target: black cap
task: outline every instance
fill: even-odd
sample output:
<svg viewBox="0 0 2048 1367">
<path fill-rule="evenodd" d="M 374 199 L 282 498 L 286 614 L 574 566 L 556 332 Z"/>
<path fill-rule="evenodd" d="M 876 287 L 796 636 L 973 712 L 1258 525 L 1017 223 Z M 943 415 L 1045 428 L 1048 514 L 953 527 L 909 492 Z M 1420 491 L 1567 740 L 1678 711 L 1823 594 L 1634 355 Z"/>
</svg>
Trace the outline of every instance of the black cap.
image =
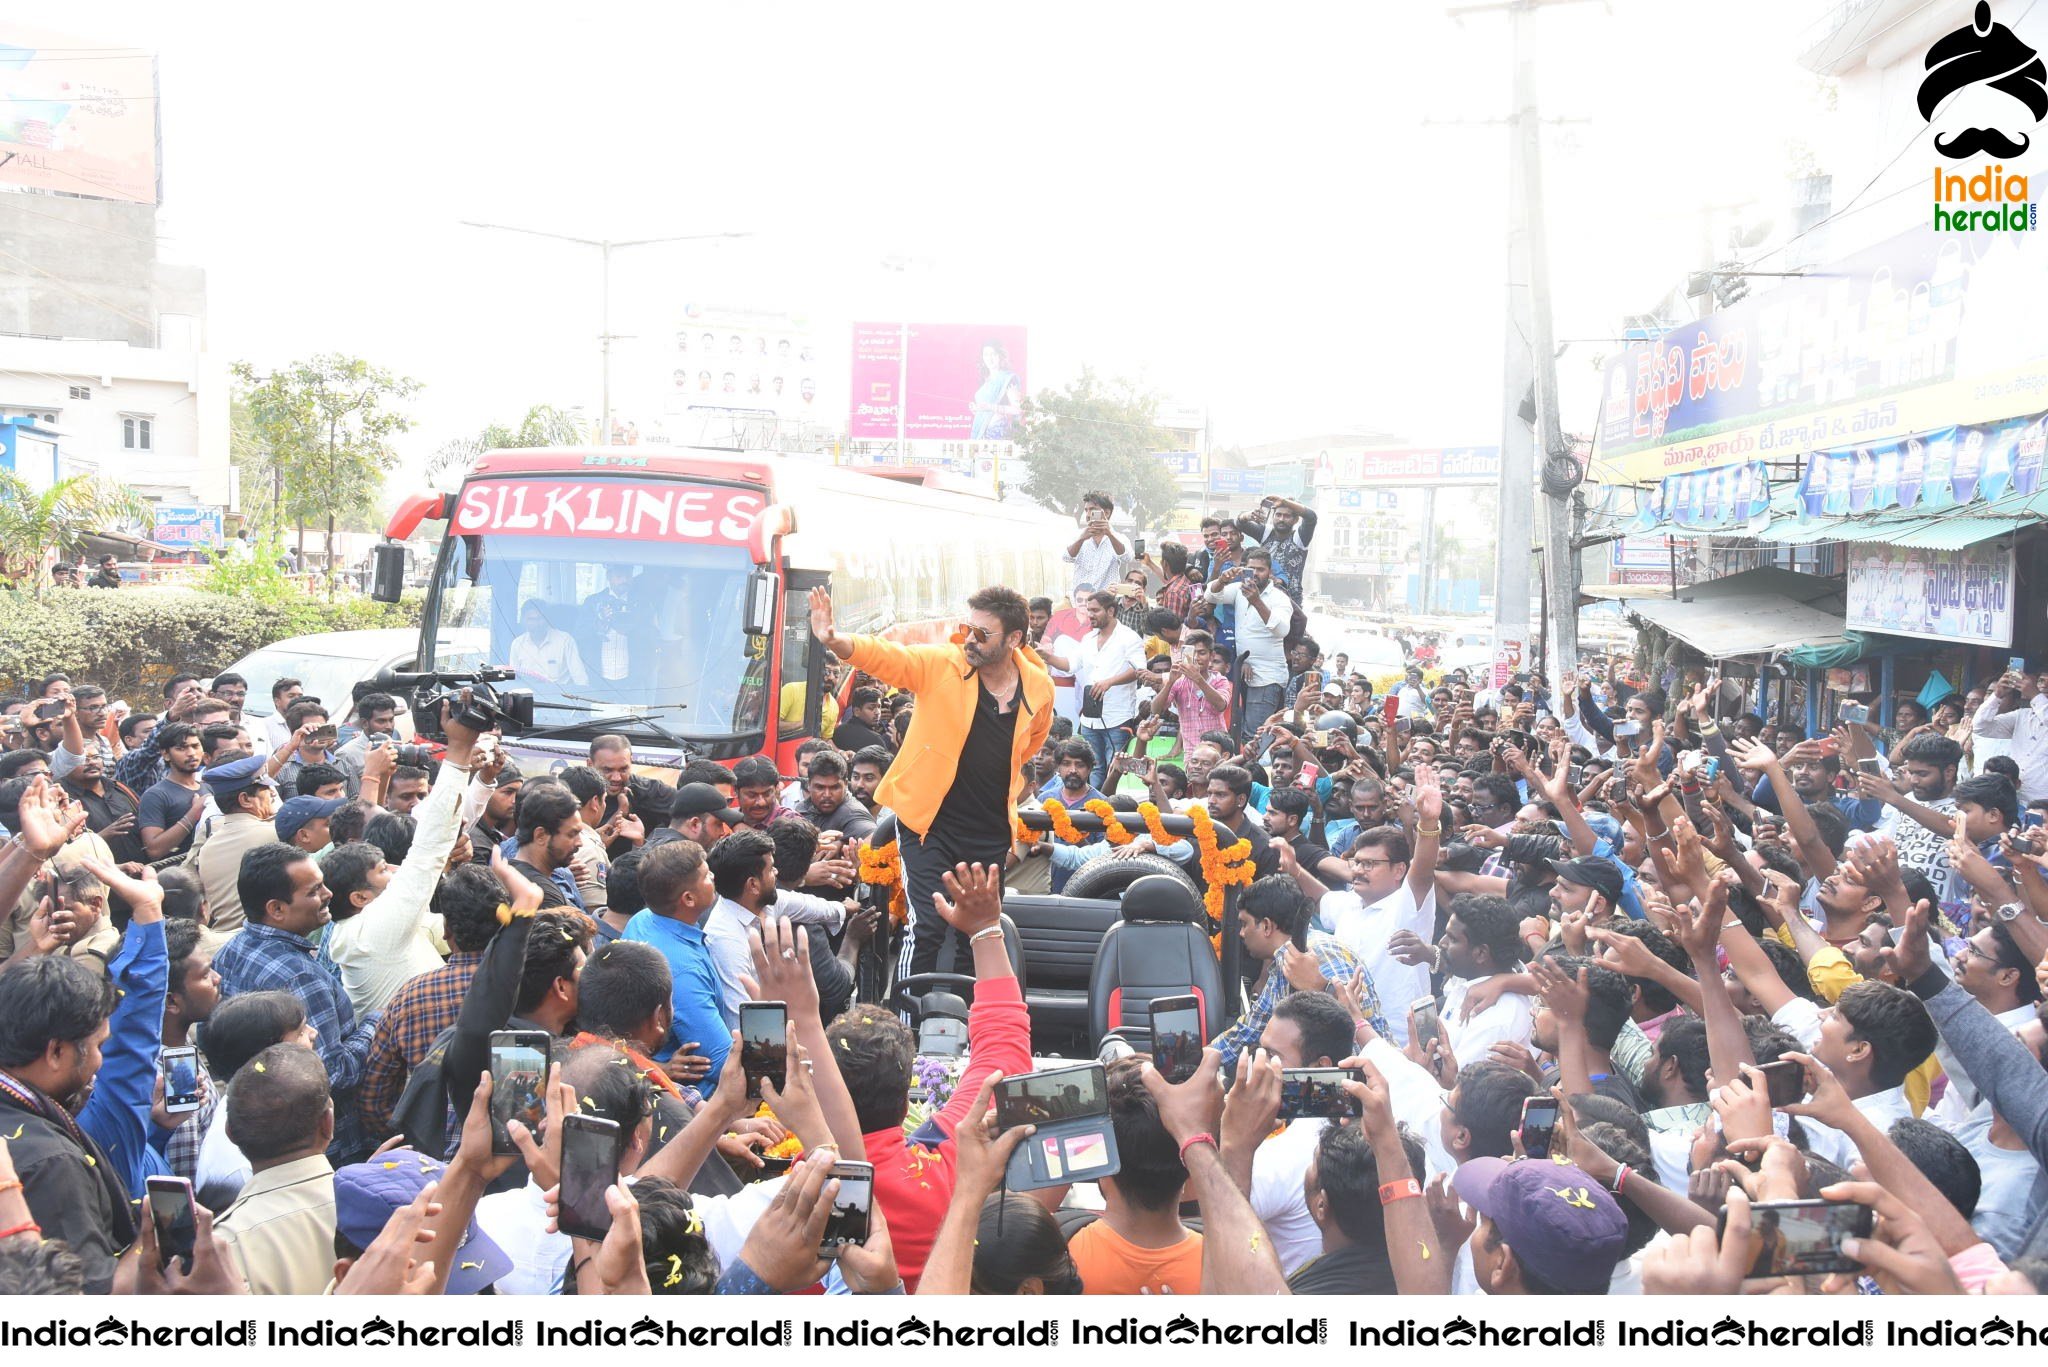
<svg viewBox="0 0 2048 1367">
<path fill-rule="evenodd" d="M 1574 859 L 1549 861 L 1551 867 L 1562 880 L 1591 889 L 1597 893 L 1612 907 L 1618 907 L 1623 896 L 1625 884 L 1621 871 L 1609 860 L 1596 856 L 1583 856 Z"/>
<path fill-rule="evenodd" d="M 738 825 L 744 821 L 742 813 L 732 807 L 718 789 L 706 783 L 690 783 L 678 789 L 670 810 L 671 824 L 690 817 L 705 815 L 715 815 L 727 825 Z"/>
</svg>

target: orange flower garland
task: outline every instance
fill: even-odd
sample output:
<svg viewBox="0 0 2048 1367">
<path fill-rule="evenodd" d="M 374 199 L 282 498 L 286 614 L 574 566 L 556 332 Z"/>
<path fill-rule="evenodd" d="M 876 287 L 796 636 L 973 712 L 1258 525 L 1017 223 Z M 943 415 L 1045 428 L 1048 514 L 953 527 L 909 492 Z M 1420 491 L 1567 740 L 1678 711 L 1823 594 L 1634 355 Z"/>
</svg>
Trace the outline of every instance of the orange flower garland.
<svg viewBox="0 0 2048 1367">
<path fill-rule="evenodd" d="M 1206 885 L 1205 908 L 1211 922 L 1221 927 L 1226 885 L 1247 885 L 1253 880 L 1254 868 L 1250 861 L 1251 843 L 1241 839 L 1227 850 L 1219 848 L 1213 821 L 1204 807 L 1196 806 L 1189 811 L 1200 853 L 1200 864 Z"/>
<path fill-rule="evenodd" d="M 1139 804 L 1138 810 L 1155 845 L 1160 847 L 1180 843 L 1183 837 L 1170 834 L 1164 828 L 1159 809 L 1156 804 L 1148 801 Z"/>
<path fill-rule="evenodd" d="M 1080 844 L 1086 836 L 1075 826 L 1064 805 L 1055 798 L 1044 802 L 1044 809 L 1054 833 L 1060 840 L 1070 844 Z"/>
<path fill-rule="evenodd" d="M 1106 841 L 1113 846 L 1129 845 L 1135 838 L 1119 819 L 1115 808 L 1106 800 L 1098 798 L 1090 800 L 1084 804 L 1084 809 L 1098 817 L 1104 822 Z"/>
<path fill-rule="evenodd" d="M 1250 841 L 1239 840 L 1227 849 L 1220 848 L 1214 822 L 1204 807 L 1196 806 L 1189 811 L 1206 889 L 1204 907 L 1213 929 L 1211 940 L 1219 955 L 1226 887 L 1250 885 L 1255 875 Z M 908 913 L 901 858 L 895 841 L 878 848 L 865 844 L 858 848 L 860 882 L 891 887 L 890 914 L 899 926 L 907 921 Z M 1136 838 L 1107 801 L 1095 798 L 1084 808 L 1103 821 L 1105 838 L 1114 846 L 1128 845 Z M 1068 844 L 1079 844 L 1086 839 L 1061 802 L 1049 799 L 1043 807 L 1054 836 Z M 1179 844 L 1184 838 L 1165 831 L 1158 806 L 1146 801 L 1137 808 L 1155 845 Z M 1037 843 L 1045 834 L 1027 827 L 1020 817 L 1014 819 L 1015 840 L 1026 845 Z"/>
<path fill-rule="evenodd" d="M 857 848 L 860 882 L 875 886 L 890 887 L 889 912 L 892 921 L 899 925 L 908 923 L 908 901 L 904 890 L 903 869 L 898 843 L 893 841 L 878 848 L 866 843 Z"/>
</svg>

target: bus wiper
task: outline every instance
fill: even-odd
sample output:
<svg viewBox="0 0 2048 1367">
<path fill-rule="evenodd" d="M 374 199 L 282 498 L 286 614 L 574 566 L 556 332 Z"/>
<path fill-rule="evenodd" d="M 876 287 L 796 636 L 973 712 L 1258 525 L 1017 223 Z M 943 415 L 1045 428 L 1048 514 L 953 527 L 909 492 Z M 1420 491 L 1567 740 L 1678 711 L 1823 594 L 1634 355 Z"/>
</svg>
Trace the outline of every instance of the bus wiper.
<svg viewBox="0 0 2048 1367">
<path fill-rule="evenodd" d="M 641 714 L 637 713 L 598 718 L 591 718 L 528 730 L 519 738 L 526 739 L 566 735 L 573 731 L 588 729 L 608 729 L 626 727 L 638 722 L 680 750 L 689 753 L 695 753 L 694 747 L 687 741 L 653 718 L 658 714 Z M 562 706 L 558 704 L 540 704 L 537 705 Z"/>
</svg>

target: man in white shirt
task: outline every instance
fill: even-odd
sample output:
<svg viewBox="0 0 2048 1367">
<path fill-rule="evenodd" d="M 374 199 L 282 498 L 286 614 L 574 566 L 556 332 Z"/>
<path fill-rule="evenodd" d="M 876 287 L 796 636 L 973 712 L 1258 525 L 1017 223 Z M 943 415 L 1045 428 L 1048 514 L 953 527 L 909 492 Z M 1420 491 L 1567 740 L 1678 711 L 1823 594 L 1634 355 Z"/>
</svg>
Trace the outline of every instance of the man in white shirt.
<svg viewBox="0 0 2048 1367">
<path fill-rule="evenodd" d="M 588 686 L 588 674 L 574 638 L 567 633 L 554 627 L 547 616 L 545 605 L 538 600 L 529 600 L 522 608 L 523 633 L 513 641 L 509 651 L 509 663 L 521 677 L 559 685 Z"/>
<path fill-rule="evenodd" d="M 774 860 L 774 841 L 766 832 L 744 829 L 733 831 L 708 852 L 707 859 L 719 899 L 703 922 L 703 933 L 719 982 L 721 1010 L 730 1026 L 737 1028 L 739 1005 L 749 997 L 741 977 L 754 975 L 748 933 L 759 926 L 762 911 L 776 906 L 778 893 Z"/>
<path fill-rule="evenodd" d="M 1094 755 L 1091 783 L 1100 789 L 1106 780 L 1109 762 L 1129 745 L 1138 708 L 1137 682 L 1145 667 L 1143 639 L 1116 618 L 1116 599 L 1107 592 L 1095 592 L 1081 600 L 1091 628 L 1078 642 L 1062 642 L 1063 652 L 1040 651 L 1048 664 L 1073 673 L 1079 696 L 1080 721 L 1077 728 Z"/>
<path fill-rule="evenodd" d="M 1533 1006 L 1526 994 L 1508 992 L 1468 1018 L 1463 1011 L 1466 996 L 1476 982 L 1502 974 L 1516 973 L 1523 952 L 1517 912 L 1504 897 L 1467 893 L 1455 897 L 1440 947 L 1427 946 L 1415 935 L 1397 931 L 1391 952 L 1401 962 L 1438 968 L 1450 975 L 1443 985 L 1441 1020 L 1452 1055 L 1462 1063 L 1486 1057 L 1493 1043 L 1508 1042 L 1529 1046 Z"/>
<path fill-rule="evenodd" d="M 381 1010 L 406 982 L 443 965 L 429 926 L 439 927 L 429 910 L 449 856 L 463 827 L 460 808 L 469 781 L 478 733 L 454 720 L 444 703 L 443 723 L 448 748 L 428 796 L 416 806 L 414 839 L 403 863 L 393 870 L 376 848 L 357 841 L 334 848 L 321 865 L 332 897 L 333 922 L 326 939 L 326 952 L 339 970 L 342 986 L 358 1016 Z"/>
<path fill-rule="evenodd" d="M 1879 1131 L 1888 1131 L 1893 1121 L 1913 1115 L 1904 1087 L 1905 1078 L 1934 1052 L 1940 1036 L 1921 999 L 1904 989 L 1874 980 L 1852 984 L 1822 1016 L 1820 1034 L 1812 1050 L 1813 1057 L 1834 1072 L 1855 1106 Z M 1856 1157 L 1855 1149 L 1840 1132 L 1810 1119 L 1804 1122 L 1814 1151 L 1845 1166 Z"/>
<path fill-rule="evenodd" d="M 1104 590 L 1121 581 L 1129 563 L 1128 548 L 1110 528 L 1109 521 L 1114 505 L 1110 494 L 1092 490 L 1082 496 L 1080 511 L 1082 531 L 1062 555 L 1063 561 L 1073 567 L 1071 597 L 1077 605 L 1089 594 Z"/>
<path fill-rule="evenodd" d="M 1997 683 L 1974 717 L 1973 728 L 1976 737 L 2010 741 L 2009 753 L 2020 769 L 2020 796 L 2023 803 L 2048 796 L 2048 695 L 2037 690 L 2034 677 L 2010 670 Z M 1979 769 L 1983 758 L 1980 746 Z"/>
<path fill-rule="evenodd" d="M 1290 672 L 1284 646 L 1294 622 L 1294 606 L 1272 580 L 1271 553 L 1256 547 L 1246 553 L 1241 567 L 1212 582 L 1208 592 L 1213 604 L 1234 610 L 1237 648 L 1244 661 L 1246 683 L 1240 728 L 1244 735 L 1254 734 L 1265 721 L 1281 708 Z"/>
<path fill-rule="evenodd" d="M 2008 1029 L 2017 1033 L 2038 1018 L 2036 1006 L 2042 995 L 2033 966 L 2003 922 L 1993 921 L 1972 934 L 1950 962 L 1951 978 Z M 1981 1093 L 1945 1044 L 1936 1049 L 1949 1084 L 1928 1118 L 1957 1134 L 1973 1112 L 1990 1110 Z"/>
<path fill-rule="evenodd" d="M 1268 1134 L 1251 1155 L 1249 1200 L 1270 1238 L 1284 1274 L 1291 1275 L 1299 1266 L 1323 1252 L 1322 1235 L 1309 1212 L 1305 1192 L 1306 1172 L 1327 1119 L 1307 1117 L 1290 1121 L 1281 1131 Z M 1260 1048 L 1278 1057 L 1283 1068 L 1332 1067 L 1353 1054 L 1353 1026 L 1349 1014 L 1335 998 L 1323 992 L 1296 992 L 1278 1001 L 1259 1039 Z M 1238 1137 L 1226 1132 L 1225 1164 L 1242 1163 Z M 1238 1066 L 1252 1066 L 1249 1054 Z"/>
<path fill-rule="evenodd" d="M 1396 825 L 1369 826 L 1354 838 L 1349 854 L 1353 880 L 1348 890 L 1325 892 L 1311 870 L 1292 868 L 1291 852 L 1281 855 L 1283 871 L 1292 872 L 1307 894 L 1319 897 L 1319 916 L 1330 932 L 1365 965 L 1380 995 L 1392 1038 L 1400 1046 L 1408 1044 L 1408 1007 L 1417 1000 L 1431 995 L 1429 970 L 1394 957 L 1388 946 L 1399 931 L 1419 941 L 1431 934 L 1435 916 L 1433 879 L 1441 837 L 1442 794 L 1435 769 L 1425 766 L 1417 770 L 1416 795 L 1418 822 L 1413 850 L 1406 832 Z"/>
</svg>

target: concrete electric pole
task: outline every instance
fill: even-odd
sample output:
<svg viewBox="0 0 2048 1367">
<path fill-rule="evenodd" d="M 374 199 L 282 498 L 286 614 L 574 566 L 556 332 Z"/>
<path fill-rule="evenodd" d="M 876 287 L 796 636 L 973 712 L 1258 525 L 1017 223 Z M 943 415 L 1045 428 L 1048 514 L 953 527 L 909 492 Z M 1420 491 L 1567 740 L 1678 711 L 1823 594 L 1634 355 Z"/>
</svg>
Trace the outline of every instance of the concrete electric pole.
<svg viewBox="0 0 2048 1367">
<path fill-rule="evenodd" d="M 1537 108 L 1533 59 L 1526 54 L 1526 25 L 1539 7 L 1587 0 L 1508 0 L 1450 10 L 1451 16 L 1506 10 L 1511 21 L 1513 77 L 1510 158 L 1509 211 L 1498 536 L 1495 579 L 1495 685 L 1506 682 L 1507 675 L 1533 666 L 1530 632 L 1531 573 L 1538 489 L 1542 491 L 1547 620 L 1546 673 L 1554 688 L 1561 673 L 1577 667 L 1577 557 L 1571 543 L 1571 488 L 1560 461 L 1551 477 L 1539 485 L 1539 474 L 1566 452 L 1559 419 L 1541 171 L 1540 118 Z M 1533 397 L 1533 416 L 1524 406 Z"/>
</svg>

